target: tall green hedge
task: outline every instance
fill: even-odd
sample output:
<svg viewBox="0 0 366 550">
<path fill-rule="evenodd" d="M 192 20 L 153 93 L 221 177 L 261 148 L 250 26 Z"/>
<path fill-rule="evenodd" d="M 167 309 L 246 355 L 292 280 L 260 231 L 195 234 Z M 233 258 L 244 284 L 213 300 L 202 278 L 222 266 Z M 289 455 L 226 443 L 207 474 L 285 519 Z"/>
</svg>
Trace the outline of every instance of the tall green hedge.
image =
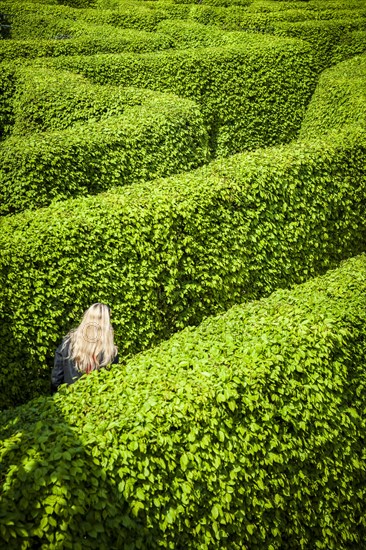
<svg viewBox="0 0 366 550">
<path fill-rule="evenodd" d="M 82 36 L 74 38 L 61 34 L 55 35 L 54 39 L 4 40 L 0 42 L 0 61 L 7 60 L 14 60 L 18 58 L 55 57 L 62 55 L 91 55 L 97 52 L 104 53 L 135 52 L 139 53 L 143 52 L 169 49 L 174 46 L 172 40 L 161 34 L 132 30 L 128 29 L 122 32 L 115 32 L 107 34 L 108 30 L 108 26 L 96 26 L 93 30 L 95 34 L 87 36 Z"/>
<path fill-rule="evenodd" d="M 215 25 L 220 29 L 272 34 L 297 38 L 309 42 L 313 45 L 314 51 L 322 68 L 349 57 L 352 53 L 352 47 L 350 49 L 350 35 L 358 31 L 366 31 L 366 14 L 365 5 L 360 3 L 351 4 L 314 2 L 310 2 L 294 7 L 294 3 L 289 3 L 285 10 L 282 2 L 255 2 L 247 9 L 241 9 L 235 6 L 231 8 L 223 8 L 200 5 L 193 8 L 189 17 L 206 25 Z M 357 53 L 365 51 L 363 42 L 358 41 L 353 47 L 357 49 Z M 342 48 L 344 44 L 346 52 L 342 56 Z"/>
<path fill-rule="evenodd" d="M 192 7 L 175 5 L 164 2 L 153 2 L 153 6 L 149 6 L 144 2 L 139 2 L 131 4 L 127 2 L 116 9 L 90 9 L 80 10 L 79 19 L 82 21 L 101 24 L 109 24 L 123 28 L 131 28 L 154 32 L 160 21 L 173 18 L 183 18 L 187 17 Z"/>
<path fill-rule="evenodd" d="M 325 21 L 308 21 L 296 23 L 278 22 L 275 26 L 274 33 L 283 36 L 288 36 L 306 41 L 312 44 L 320 65 L 324 68 L 328 67 L 334 63 L 345 59 L 354 54 L 354 49 L 349 47 L 350 40 L 356 31 L 366 31 L 366 18 L 360 18 L 358 19 L 345 19 Z M 366 44 L 356 44 L 357 51 L 355 53 L 360 53 L 366 50 Z"/>
<path fill-rule="evenodd" d="M 366 255 L 344 263 L 340 268 L 290 291 L 280 291 L 265 300 L 233 308 L 223 316 L 206 320 L 198 329 L 187 329 L 156 349 L 140 355 L 106 372 L 93 373 L 53 398 L 42 398 L 0 416 L 1 452 L 0 536 L 7 548 L 16 550 L 29 548 L 116 549 L 123 550 L 167 548 L 171 549 L 280 550 L 344 550 L 364 548 L 366 533 L 366 469 L 364 443 L 366 424 Z"/>
<path fill-rule="evenodd" d="M 164 101 L 172 102 L 174 97 L 149 90 L 109 85 L 102 85 L 94 84 L 84 77 L 74 73 L 30 65 L 21 67 L 15 71 L 15 89 L 12 95 L 12 109 L 14 121 L 11 131 L 11 135 L 24 136 L 38 132 L 44 132 L 48 130 L 63 130 L 79 122 L 96 122 L 109 117 L 123 114 L 128 107 L 141 106 L 147 102 L 156 107 L 160 101 L 164 106 Z M 176 98 L 177 108 L 179 105 L 192 108 L 192 102 Z"/>
<path fill-rule="evenodd" d="M 171 95 L 132 89 L 122 90 L 112 86 L 104 87 L 103 93 L 98 95 L 98 88 L 90 90 L 84 84 L 84 88 L 78 91 L 67 106 L 67 95 L 64 88 L 56 97 L 63 97 L 64 103 L 53 103 L 51 96 L 43 95 L 38 104 L 30 102 L 23 119 L 15 117 L 15 127 L 20 133 L 0 143 L 0 215 L 12 214 L 28 208 L 36 208 L 49 205 L 53 199 L 63 199 L 96 193 L 109 188 L 133 183 L 192 169 L 205 163 L 208 150 L 208 138 L 200 111 L 193 102 Z M 52 128 L 48 131 L 30 134 L 24 138 L 22 131 L 28 119 L 32 124 L 31 129 L 37 128 L 37 115 L 43 115 L 38 123 L 42 131 L 47 124 Z M 58 119 L 58 111 L 64 107 L 64 112 Z M 79 120 L 69 127 L 62 129 L 66 124 Z M 70 85 L 78 79 L 70 77 Z M 21 109 L 16 114 L 22 117 Z M 81 92 L 89 91 L 87 96 Z"/>
<path fill-rule="evenodd" d="M 243 33 L 242 45 L 135 55 L 130 54 L 61 57 L 48 61 L 53 67 L 78 72 L 101 84 L 129 85 L 163 91 L 168 91 L 196 101 L 204 115 L 210 136 L 211 151 L 221 157 L 247 149 L 251 149 L 289 141 L 295 137 L 305 112 L 306 106 L 315 88 L 318 70 L 310 47 L 295 40 L 247 34 Z"/>
<path fill-rule="evenodd" d="M 364 160 L 366 143 L 364 129 L 346 128 L 313 143 L 297 142 L 291 145 L 238 155 L 224 161 L 218 161 L 196 171 L 164 180 L 127 187 L 116 192 L 53 204 L 49 208 L 2 219 L 0 223 L 0 288 L 0 360 L 4 407 L 21 402 L 48 386 L 47 380 L 55 345 L 86 308 L 95 301 L 105 301 L 113 306 L 117 341 L 122 355 L 137 352 L 154 344 L 187 325 L 199 323 L 205 316 L 225 310 L 233 304 L 265 295 L 277 288 L 300 282 L 337 264 L 340 260 L 365 250 L 366 230 L 364 211 L 366 184 Z M 23 381 L 25 376 L 33 381 L 24 388 Z"/>
<path fill-rule="evenodd" d="M 334 65 L 344 60 L 366 52 L 366 31 L 354 31 L 349 33 L 348 33 L 342 43 L 334 47 L 332 54 L 332 59 Z"/>
<path fill-rule="evenodd" d="M 103 25 L 112 25 L 116 27 L 135 29 L 154 32 L 158 23 L 164 19 L 182 17 L 189 12 L 190 8 L 183 6 L 176 6 L 158 2 L 154 2 L 154 9 L 141 3 L 127 3 L 118 9 L 78 8 L 72 6 L 41 3 L 7 0 L 0 0 L 0 11 L 7 14 L 12 25 L 11 34 L 14 38 L 24 38 L 24 33 L 33 33 L 33 36 L 39 38 L 50 32 L 62 32 L 62 27 L 68 29 L 72 26 L 84 23 Z"/>
<path fill-rule="evenodd" d="M 6 138 L 10 133 L 14 123 L 14 119 L 12 103 L 12 98 L 15 92 L 16 86 L 15 67 L 8 63 L 0 63 L 0 141 Z"/>
<path fill-rule="evenodd" d="M 106 52 L 115 53 L 126 51 L 139 52 L 169 49 L 173 46 L 173 40 L 162 34 L 130 29 L 121 29 L 109 24 L 89 23 L 81 19 L 75 10 L 66 10 L 53 6 L 42 6 L 39 11 L 37 5 L 17 4 L 5 8 L 11 27 L 10 40 L 0 41 L 0 60 L 22 57 L 38 57 L 64 55 L 87 55 Z"/>
<path fill-rule="evenodd" d="M 362 127 L 366 127 L 366 53 L 339 64 L 327 70 L 322 74 L 317 88 L 311 101 L 307 112 L 303 121 L 300 136 L 306 139 L 311 139 L 329 130 L 339 129 L 346 124 L 356 124 Z"/>
</svg>

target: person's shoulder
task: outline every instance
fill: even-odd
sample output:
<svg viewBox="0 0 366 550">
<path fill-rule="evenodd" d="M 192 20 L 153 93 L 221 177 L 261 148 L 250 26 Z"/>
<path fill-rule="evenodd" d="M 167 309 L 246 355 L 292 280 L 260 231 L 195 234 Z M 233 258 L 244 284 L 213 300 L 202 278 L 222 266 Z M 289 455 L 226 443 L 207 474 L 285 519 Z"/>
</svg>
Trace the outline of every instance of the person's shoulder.
<svg viewBox="0 0 366 550">
<path fill-rule="evenodd" d="M 63 355 L 68 354 L 69 347 L 70 343 L 70 340 L 68 336 L 65 336 L 62 340 L 61 344 L 57 347 L 56 352 L 57 352 Z"/>
</svg>

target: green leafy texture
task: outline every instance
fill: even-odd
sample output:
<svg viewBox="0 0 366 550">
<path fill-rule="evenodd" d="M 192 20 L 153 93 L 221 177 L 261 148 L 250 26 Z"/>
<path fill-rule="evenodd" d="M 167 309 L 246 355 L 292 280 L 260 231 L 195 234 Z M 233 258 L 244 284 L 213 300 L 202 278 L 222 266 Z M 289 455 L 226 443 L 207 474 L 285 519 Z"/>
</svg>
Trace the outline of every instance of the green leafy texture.
<svg viewBox="0 0 366 550">
<path fill-rule="evenodd" d="M 0 534 L 7 548 L 145 549 L 212 549 L 291 550 L 295 540 L 302 549 L 344 550 L 363 547 L 366 534 L 366 486 L 364 445 L 366 398 L 366 255 L 347 261 L 338 269 L 288 291 L 278 291 L 267 299 L 232 308 L 224 315 L 206 320 L 198 329 L 189 328 L 153 350 L 136 356 L 122 365 L 87 376 L 54 397 L 42 398 L 0 416 L 2 490 L 0 498 Z"/>
<path fill-rule="evenodd" d="M 195 168 L 207 161 L 208 147 L 208 138 L 201 113 L 193 102 L 168 94 L 121 87 L 92 85 L 81 76 L 69 73 L 30 68 L 20 71 L 11 81 L 11 86 L 16 88 L 8 111 L 12 113 L 13 127 L 7 127 L 14 135 L 0 144 L 0 215 L 22 211 L 27 208 L 47 206 L 54 199 L 68 198 L 98 192 L 114 186 L 119 186 Z"/>
<path fill-rule="evenodd" d="M 96 300 L 111 303 L 115 314 L 116 336 L 121 355 L 138 352 L 190 324 L 197 324 L 207 315 L 224 310 L 236 303 L 260 297 L 278 288 L 302 281 L 335 265 L 342 259 L 365 250 L 366 236 L 364 209 L 366 186 L 364 161 L 366 141 L 365 131 L 352 125 L 311 143 L 305 142 L 243 154 L 212 163 L 196 171 L 163 180 L 131 186 L 93 197 L 76 199 L 53 204 L 48 208 L 3 218 L 0 223 L 0 286 L 3 290 L 0 299 L 0 356 L 4 406 L 20 402 L 37 393 L 48 377 L 55 345 L 86 308 Z M 22 382 L 26 373 L 34 382 L 25 388 Z"/>
<path fill-rule="evenodd" d="M 357 34 L 366 31 L 366 12 L 364 2 L 310 2 L 254 2 L 247 8 L 241 8 L 234 5 L 228 8 L 209 6 L 197 6 L 191 10 L 189 17 L 206 25 L 214 25 L 224 30 L 245 31 L 292 37 L 307 41 L 312 44 L 314 54 L 321 69 L 329 66 L 333 63 L 341 61 L 357 53 L 363 53 L 366 47 L 362 34 Z"/>
<path fill-rule="evenodd" d="M 346 59 L 348 59 L 356 55 L 364 53 L 366 49 L 366 31 L 354 31 L 347 34 L 342 43 L 335 47 L 333 51 L 332 60 L 333 64 L 338 63 Z"/>
<path fill-rule="evenodd" d="M 41 14 L 33 7 L 25 12 L 16 10 L 13 5 L 7 13 L 7 19 L 10 26 L 10 39 L 0 42 L 0 60 L 7 60 L 22 57 L 26 58 L 65 55 L 88 55 L 98 52 L 118 53 L 123 51 L 142 52 L 168 49 L 173 46 L 172 40 L 163 34 L 148 32 L 140 30 L 117 28 L 113 25 L 92 23 L 81 21 L 67 13 L 58 9 L 54 12 L 48 10 Z"/>
<path fill-rule="evenodd" d="M 128 107 L 142 106 L 146 102 L 150 103 L 162 101 L 169 98 L 165 95 L 147 90 L 93 84 L 85 78 L 79 75 L 65 71 L 55 71 L 51 69 L 30 67 L 20 67 L 15 72 L 15 90 L 12 96 L 12 109 L 14 120 L 11 134 L 20 136 L 52 130 L 63 130 L 79 122 L 98 122 L 103 119 L 124 114 Z"/>
<path fill-rule="evenodd" d="M 79 73 L 99 84 L 112 84 L 145 88 L 172 93 L 195 101 L 203 113 L 209 134 L 211 152 L 218 156 L 225 156 L 245 150 L 287 142 L 295 137 L 316 84 L 318 69 L 309 46 L 298 41 L 254 34 L 241 33 L 243 43 L 223 47 L 140 54 L 131 54 L 57 57 L 47 62 L 49 66 Z"/>
<path fill-rule="evenodd" d="M 346 124 L 353 124 L 366 128 L 366 55 L 361 55 L 353 58 L 325 71 L 321 76 L 318 86 L 311 101 L 301 127 L 300 138 L 311 139 L 323 134 L 330 130 L 340 129 Z"/>
<path fill-rule="evenodd" d="M 14 121 L 12 97 L 15 92 L 15 76 L 14 74 L 15 70 L 11 63 L 1 63 L 0 66 L 0 140 L 5 139 L 10 134 Z"/>
<path fill-rule="evenodd" d="M 155 32 L 159 22 L 165 19 L 188 17 L 190 10 L 190 6 L 177 6 L 163 2 L 154 2 L 153 6 L 139 2 L 123 2 L 121 6 L 105 6 L 101 9 L 93 8 L 77 8 L 70 6 L 60 5 L 56 2 L 38 3 L 7 1 L 2 0 L 0 5 L 11 23 L 10 38 L 21 39 L 31 36 L 35 38 L 53 37 L 58 34 L 62 34 L 64 30 L 77 29 L 80 25 L 84 25 L 87 33 L 89 25 L 110 25 L 124 29 L 133 29 L 151 32 Z M 28 24 L 37 20 L 39 24 L 32 29 Z"/>
<path fill-rule="evenodd" d="M 310 42 L 313 45 L 315 54 L 319 64 L 323 69 L 335 63 L 343 60 L 357 53 L 362 53 L 366 51 L 366 43 L 358 42 L 355 48 L 349 48 L 350 37 L 354 35 L 355 31 L 366 31 L 366 16 L 359 19 L 348 19 L 316 21 L 310 21 L 291 23 L 283 22 L 275 24 L 275 34 L 282 36 L 289 36 Z M 343 43 L 346 47 L 343 50 Z"/>
</svg>

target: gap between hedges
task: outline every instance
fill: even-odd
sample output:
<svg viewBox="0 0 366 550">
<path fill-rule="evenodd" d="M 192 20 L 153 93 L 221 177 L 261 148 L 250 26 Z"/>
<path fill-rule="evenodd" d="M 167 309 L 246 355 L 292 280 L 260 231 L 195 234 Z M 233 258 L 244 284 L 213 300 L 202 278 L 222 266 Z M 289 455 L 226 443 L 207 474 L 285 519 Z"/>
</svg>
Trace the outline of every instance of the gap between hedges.
<svg viewBox="0 0 366 550">
<path fill-rule="evenodd" d="M 366 394 L 365 362 L 366 358 L 366 255 L 345 262 L 340 268 L 288 291 L 279 291 L 261 301 L 234 307 L 222 316 L 206 320 L 200 327 L 187 329 L 155 349 L 139 355 L 122 365 L 87 376 L 55 397 L 42 398 L 0 416 L 2 489 L 0 497 L 0 534 L 9 549 L 32 548 L 39 546 L 107 550 L 146 548 L 200 549 L 255 550 L 293 550 L 295 542 L 302 549 L 339 550 L 362 548 L 366 535 L 366 488 L 364 443 Z"/>
<path fill-rule="evenodd" d="M 225 309 L 236 303 L 262 296 L 279 287 L 302 281 L 335 265 L 342 259 L 365 250 L 366 234 L 364 211 L 366 188 L 364 164 L 366 142 L 364 131 L 356 127 L 347 127 L 314 143 L 298 142 L 292 145 L 239 155 L 188 174 L 127 188 L 123 191 L 57 203 L 48 208 L 3 219 L 0 223 L 0 284 L 4 290 L 0 299 L 1 324 L 0 328 L 3 401 L 8 406 L 24 400 L 46 387 L 54 346 L 70 325 L 91 302 L 102 301 L 111 304 L 114 311 L 116 335 L 121 354 L 134 353 L 154 344 L 187 325 L 198 323 L 206 316 Z M 21 381 L 27 372 L 34 382 L 25 389 Z"/>
</svg>

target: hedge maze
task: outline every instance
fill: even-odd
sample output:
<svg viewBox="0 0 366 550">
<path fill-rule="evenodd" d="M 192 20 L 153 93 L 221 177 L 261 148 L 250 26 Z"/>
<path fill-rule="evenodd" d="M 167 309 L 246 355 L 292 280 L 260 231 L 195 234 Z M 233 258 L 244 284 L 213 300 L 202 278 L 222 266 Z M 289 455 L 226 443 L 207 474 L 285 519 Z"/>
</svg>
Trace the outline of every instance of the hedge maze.
<svg viewBox="0 0 366 550">
<path fill-rule="evenodd" d="M 365 414 L 366 408 L 366 8 L 364 0 L 201 0 L 42 0 L 30 2 L 0 0 L 0 411 L 0 541 L 7 549 L 97 549 L 363 550 L 366 538 Z M 55 348 L 89 305 L 97 300 L 110 304 L 121 365 L 91 375 L 49 397 L 49 379 Z"/>
</svg>

